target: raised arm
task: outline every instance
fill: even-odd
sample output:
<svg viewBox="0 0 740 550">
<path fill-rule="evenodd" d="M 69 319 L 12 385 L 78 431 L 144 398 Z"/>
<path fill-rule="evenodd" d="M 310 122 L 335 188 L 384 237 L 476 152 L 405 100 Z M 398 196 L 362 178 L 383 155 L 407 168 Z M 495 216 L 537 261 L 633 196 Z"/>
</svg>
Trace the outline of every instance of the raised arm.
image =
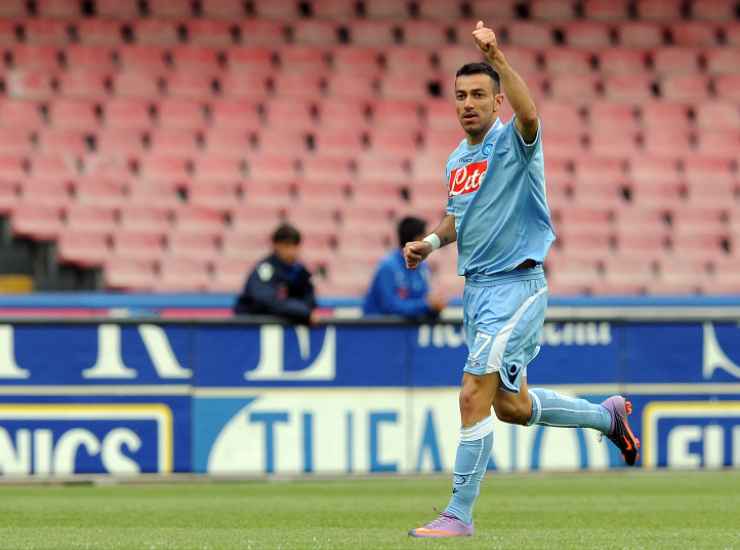
<svg viewBox="0 0 740 550">
<path fill-rule="evenodd" d="M 435 230 L 422 241 L 418 241 L 408 242 L 404 248 L 404 258 L 408 268 L 414 269 L 435 249 L 446 245 L 455 242 L 457 238 L 455 224 L 455 219 L 453 215 L 447 214 L 442 220 Z"/>
<path fill-rule="evenodd" d="M 499 75 L 503 91 L 516 115 L 515 126 L 526 143 L 532 143 L 536 138 L 539 124 L 537 116 L 537 109 L 525 82 L 511 66 L 498 46 L 496 36 L 492 29 L 485 27 L 483 22 L 479 20 L 473 33 L 476 44 Z"/>
</svg>

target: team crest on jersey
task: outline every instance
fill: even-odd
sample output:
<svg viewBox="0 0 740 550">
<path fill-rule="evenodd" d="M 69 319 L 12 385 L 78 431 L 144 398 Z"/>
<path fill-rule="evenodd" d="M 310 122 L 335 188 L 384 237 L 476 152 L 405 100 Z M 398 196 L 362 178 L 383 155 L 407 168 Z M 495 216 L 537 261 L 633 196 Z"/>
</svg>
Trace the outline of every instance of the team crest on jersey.
<svg viewBox="0 0 740 550">
<path fill-rule="evenodd" d="M 449 182 L 449 197 L 466 194 L 477 191 L 481 184 L 482 179 L 487 171 L 488 163 L 487 159 L 479 162 L 468 164 L 451 171 Z"/>
</svg>

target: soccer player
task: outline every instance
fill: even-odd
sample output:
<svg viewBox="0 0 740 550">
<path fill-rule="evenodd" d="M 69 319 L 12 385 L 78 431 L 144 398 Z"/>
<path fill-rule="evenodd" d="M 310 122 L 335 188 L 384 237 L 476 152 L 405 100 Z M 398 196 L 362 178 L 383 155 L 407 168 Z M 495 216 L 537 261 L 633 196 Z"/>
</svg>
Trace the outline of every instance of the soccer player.
<svg viewBox="0 0 740 550">
<path fill-rule="evenodd" d="M 479 21 L 472 36 L 489 63 L 469 63 L 458 70 L 455 82 L 456 113 L 467 136 L 451 154 L 445 169 L 449 186 L 447 214 L 435 230 L 421 241 L 408 242 L 403 251 L 408 267 L 416 268 L 434 249 L 458 241 L 458 274 L 465 277 L 463 322 L 469 354 L 466 361 L 459 400 L 462 427 L 454 467 L 452 496 L 446 509 L 433 521 L 409 532 L 410 536 L 439 538 L 473 535 L 472 511 L 493 445 L 491 406 L 499 420 L 512 424 L 592 428 L 602 432 L 619 448 L 627 464 L 633 465 L 638 457 L 639 440 L 634 436 L 627 419 L 632 405 L 618 394 L 598 404 L 539 388 L 527 388 L 527 366 L 539 353 L 539 340 L 545 316 L 548 289 L 542 265 L 555 237 L 546 200 L 541 129 L 535 104 L 524 81 L 507 62 L 492 30 Z M 506 125 L 497 118 L 505 95 L 516 115 Z"/>
</svg>

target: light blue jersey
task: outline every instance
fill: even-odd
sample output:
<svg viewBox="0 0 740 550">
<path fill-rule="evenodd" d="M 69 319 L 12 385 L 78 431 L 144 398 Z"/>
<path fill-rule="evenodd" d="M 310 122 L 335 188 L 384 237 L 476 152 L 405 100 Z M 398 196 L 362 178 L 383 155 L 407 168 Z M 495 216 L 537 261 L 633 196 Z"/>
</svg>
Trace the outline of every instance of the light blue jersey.
<svg viewBox="0 0 740 550">
<path fill-rule="evenodd" d="M 455 216 L 458 253 L 458 274 L 469 279 L 485 279 L 493 275 L 513 270 L 528 258 L 542 264 L 555 237 L 546 198 L 543 155 L 541 139 L 541 126 L 534 143 L 526 145 L 517 130 L 513 118 L 504 125 L 498 118 L 481 143 L 471 146 L 464 139 L 450 156 L 446 166 L 446 179 L 448 183 L 448 199 L 447 212 Z"/>
</svg>

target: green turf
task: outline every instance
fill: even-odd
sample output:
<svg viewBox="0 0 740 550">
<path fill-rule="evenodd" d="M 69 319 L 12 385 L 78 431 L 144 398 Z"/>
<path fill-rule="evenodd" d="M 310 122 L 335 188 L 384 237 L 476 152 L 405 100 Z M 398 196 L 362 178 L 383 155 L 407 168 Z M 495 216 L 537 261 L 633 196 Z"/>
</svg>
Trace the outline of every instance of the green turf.
<svg viewBox="0 0 740 550">
<path fill-rule="evenodd" d="M 0 486 L 0 549 L 157 549 L 283 549 L 482 548 L 545 549 L 579 548 L 651 549 L 740 548 L 740 471 L 704 473 L 631 473 L 512 476 L 489 474 L 476 510 L 477 535 L 473 538 L 441 541 L 408 539 L 406 530 L 433 517 L 432 507 L 445 505 L 450 482 L 443 478 L 387 478 L 341 481 L 290 481 L 148 485 L 76 486 Z"/>
</svg>

